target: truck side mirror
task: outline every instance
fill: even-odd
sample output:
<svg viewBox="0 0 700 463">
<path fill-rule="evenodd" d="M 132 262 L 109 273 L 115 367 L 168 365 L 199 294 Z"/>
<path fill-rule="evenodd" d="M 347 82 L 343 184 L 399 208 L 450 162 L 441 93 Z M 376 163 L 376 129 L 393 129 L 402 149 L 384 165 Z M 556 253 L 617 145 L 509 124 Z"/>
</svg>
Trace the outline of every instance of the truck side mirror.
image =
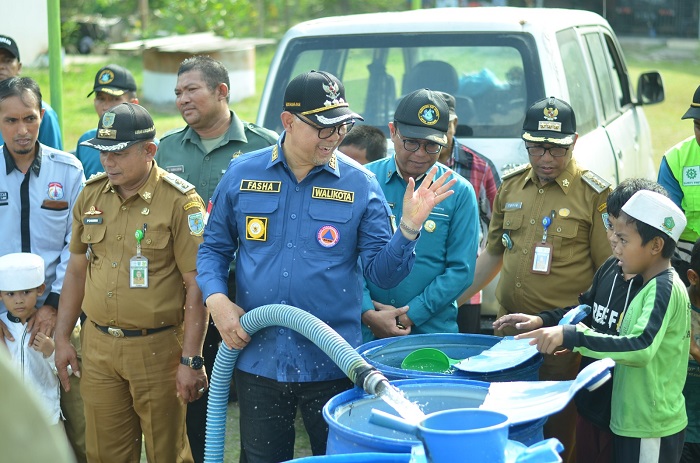
<svg viewBox="0 0 700 463">
<path fill-rule="evenodd" d="M 644 105 L 652 104 L 662 102 L 665 97 L 664 87 L 661 74 L 657 71 L 651 71 L 641 74 L 638 80 L 637 91 L 637 104 Z"/>
</svg>

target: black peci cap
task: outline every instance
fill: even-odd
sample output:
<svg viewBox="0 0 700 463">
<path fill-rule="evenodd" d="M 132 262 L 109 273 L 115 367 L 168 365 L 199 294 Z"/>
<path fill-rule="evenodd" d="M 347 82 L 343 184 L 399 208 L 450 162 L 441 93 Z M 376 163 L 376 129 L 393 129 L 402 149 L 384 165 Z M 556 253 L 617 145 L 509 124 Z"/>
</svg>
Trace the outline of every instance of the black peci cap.
<svg viewBox="0 0 700 463">
<path fill-rule="evenodd" d="M 401 134 L 405 137 L 409 138 L 424 139 L 444 145 L 448 142 L 446 134 L 449 124 L 449 107 L 442 92 L 434 91 L 427 89 L 420 89 L 405 95 L 399 103 L 395 112 L 394 119 Z"/>
<path fill-rule="evenodd" d="M 527 111 L 524 123 L 522 136 L 523 140 L 536 143 L 545 143 L 556 144 L 566 146 L 573 144 L 575 140 L 576 128 L 576 123 L 574 111 L 568 103 L 554 97 L 549 97 L 535 102 Z"/>
<path fill-rule="evenodd" d="M 320 127 L 334 127 L 354 119 L 365 120 L 360 116 L 351 110 L 345 98 L 344 86 L 335 76 L 326 72 L 313 70 L 298 76 L 291 80 L 285 91 L 283 110 L 305 116 Z"/>
<path fill-rule="evenodd" d="M 100 120 L 96 137 L 81 143 L 83 145 L 107 152 L 120 151 L 140 141 L 152 139 L 157 135 L 153 120 L 147 110 L 139 105 L 131 103 L 121 103 L 103 114 Z"/>
</svg>

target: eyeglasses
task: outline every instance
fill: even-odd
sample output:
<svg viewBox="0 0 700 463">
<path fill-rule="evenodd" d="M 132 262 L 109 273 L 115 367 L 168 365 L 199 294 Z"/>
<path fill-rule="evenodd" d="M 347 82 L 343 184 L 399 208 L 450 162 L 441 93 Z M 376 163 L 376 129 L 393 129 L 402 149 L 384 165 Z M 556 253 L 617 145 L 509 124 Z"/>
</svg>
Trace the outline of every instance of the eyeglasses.
<svg viewBox="0 0 700 463">
<path fill-rule="evenodd" d="M 319 139 L 326 139 L 332 136 L 336 132 L 342 137 L 346 135 L 352 128 L 355 123 L 354 119 L 338 126 L 330 127 L 319 127 L 303 118 L 295 114 L 295 117 L 311 127 L 317 130 Z"/>
<path fill-rule="evenodd" d="M 603 213 L 602 216 L 603 223 L 606 229 L 609 230 L 613 230 L 613 226 L 611 220 L 610 222 L 609 214 L 607 213 Z"/>
<path fill-rule="evenodd" d="M 548 151 L 552 157 L 561 157 L 566 156 L 571 146 L 559 147 L 554 147 L 546 148 L 542 146 L 526 146 L 526 150 L 527 150 L 530 156 L 535 156 L 540 157 L 544 155 Z"/>
<path fill-rule="evenodd" d="M 438 154 L 443 149 L 443 145 L 433 142 L 421 142 L 415 139 L 405 139 L 400 137 L 399 134 L 399 138 L 403 143 L 404 149 L 410 152 L 417 152 L 422 145 L 427 154 Z"/>
</svg>

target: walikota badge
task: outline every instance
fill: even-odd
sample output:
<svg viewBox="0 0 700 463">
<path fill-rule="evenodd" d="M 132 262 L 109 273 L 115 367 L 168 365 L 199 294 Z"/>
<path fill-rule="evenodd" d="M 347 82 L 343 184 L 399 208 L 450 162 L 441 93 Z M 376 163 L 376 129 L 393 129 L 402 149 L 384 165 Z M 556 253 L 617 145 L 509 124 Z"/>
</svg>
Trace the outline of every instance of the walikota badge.
<svg viewBox="0 0 700 463">
<path fill-rule="evenodd" d="M 559 215 L 562 217 L 568 217 L 570 214 L 570 210 L 567 208 L 561 208 L 559 211 Z"/>
<path fill-rule="evenodd" d="M 53 200 L 61 200 L 64 196 L 64 192 L 62 184 L 58 182 L 50 182 L 48 188 L 48 197 Z"/>
<path fill-rule="evenodd" d="M 115 113 L 110 112 L 106 112 L 103 116 L 102 123 L 103 127 L 106 128 L 111 128 L 113 125 L 116 117 Z"/>
<path fill-rule="evenodd" d="M 204 228 L 204 220 L 202 212 L 198 212 L 193 214 L 188 215 L 188 223 L 190 231 L 192 235 L 199 236 L 203 234 Z"/>
<path fill-rule="evenodd" d="M 436 228 L 436 223 L 432 220 L 427 220 L 424 224 L 424 229 L 428 232 L 432 233 Z"/>
<path fill-rule="evenodd" d="M 326 98 L 332 101 L 327 101 L 323 104 L 326 106 L 330 106 L 332 104 L 337 104 L 340 91 L 339 84 L 336 82 L 331 82 L 328 84 L 322 84 L 322 88 L 326 93 Z"/>
<path fill-rule="evenodd" d="M 432 126 L 436 124 L 439 120 L 440 116 L 438 108 L 434 105 L 428 104 L 420 108 L 418 112 L 418 118 L 423 124 Z"/>
<path fill-rule="evenodd" d="M 546 106 L 543 111 L 545 119 L 549 121 L 553 121 L 557 119 L 558 113 L 558 108 L 554 107 Z"/>
</svg>

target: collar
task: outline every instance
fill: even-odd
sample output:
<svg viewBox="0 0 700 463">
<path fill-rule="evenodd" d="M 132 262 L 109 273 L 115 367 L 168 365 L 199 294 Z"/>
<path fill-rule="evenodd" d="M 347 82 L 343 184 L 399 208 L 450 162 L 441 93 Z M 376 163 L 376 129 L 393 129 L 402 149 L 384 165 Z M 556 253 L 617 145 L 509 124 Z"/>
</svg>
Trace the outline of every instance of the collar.
<svg viewBox="0 0 700 463">
<path fill-rule="evenodd" d="M 579 169 L 574 158 L 572 158 L 569 163 L 558 177 L 554 181 L 547 184 L 557 183 L 566 196 L 572 188 L 574 181 L 579 174 Z M 544 187 L 540 182 L 540 181 L 530 163 L 530 171 L 525 179 L 531 181 L 538 187 Z"/>
<path fill-rule="evenodd" d="M 245 127 L 242 120 L 232 111 L 229 111 L 230 117 L 230 122 L 229 127 L 225 133 L 220 145 L 218 146 L 223 146 L 232 141 L 237 141 L 247 143 L 247 138 L 245 134 Z M 201 144 L 201 137 L 196 131 L 189 126 L 188 125 L 181 143 L 188 141 L 195 144 Z"/>
<path fill-rule="evenodd" d="M 6 313 L 8 320 L 14 323 L 22 323 L 21 319 L 17 317 L 16 317 L 8 310 Z M 32 313 L 27 319 L 27 321 L 29 321 L 33 315 Z"/>
<path fill-rule="evenodd" d="M 147 180 L 138 191 L 137 193 L 146 203 L 151 204 L 153 197 L 153 193 L 157 186 L 160 177 L 158 172 L 159 170 L 156 160 L 154 158 L 152 167 Z M 102 193 L 116 193 L 116 191 L 108 180 L 102 189 Z"/>
<path fill-rule="evenodd" d="M 42 149 L 41 144 L 37 141 L 37 152 L 31 165 L 30 166 L 30 170 L 37 176 L 39 175 L 41 166 L 42 158 Z M 13 157 L 9 152 L 6 145 L 3 145 L 3 155 L 5 160 L 6 166 L 6 175 L 8 175 L 15 169 L 19 171 L 17 167 Z"/>
<path fill-rule="evenodd" d="M 384 180 L 385 183 L 389 183 L 390 179 L 395 176 L 399 178 L 407 184 L 408 183 L 404 178 L 396 161 L 396 155 L 394 154 L 389 162 L 386 178 Z M 415 179 L 415 187 L 417 188 L 426 174 L 424 173 Z M 439 162 L 435 161 L 437 162 L 427 170 L 429 170 Z"/>
<path fill-rule="evenodd" d="M 266 168 L 266 170 L 277 164 L 281 163 L 291 172 L 284 154 L 283 144 L 286 137 L 286 131 L 283 131 L 277 142 L 273 147 Z M 316 166 L 310 170 L 307 176 L 320 171 L 326 171 L 340 179 L 340 171 L 338 158 L 337 154 L 338 150 L 336 149 L 331 156 L 328 162 L 321 166 Z"/>
</svg>

